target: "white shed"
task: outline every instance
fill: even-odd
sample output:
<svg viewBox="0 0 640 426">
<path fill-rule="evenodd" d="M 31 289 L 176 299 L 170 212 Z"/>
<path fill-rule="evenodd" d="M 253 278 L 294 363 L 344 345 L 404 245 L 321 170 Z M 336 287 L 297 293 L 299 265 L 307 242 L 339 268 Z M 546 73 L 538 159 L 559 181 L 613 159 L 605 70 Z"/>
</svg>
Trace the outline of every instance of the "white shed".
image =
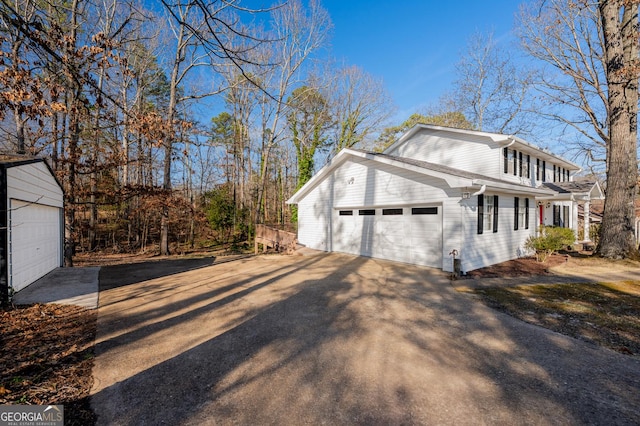
<svg viewBox="0 0 640 426">
<path fill-rule="evenodd" d="M 56 268 L 63 265 L 63 206 L 63 191 L 48 164 L 42 159 L 6 155 L 0 157 L 0 254 L 0 302 L 6 302 L 12 293 L 19 291 Z"/>
</svg>

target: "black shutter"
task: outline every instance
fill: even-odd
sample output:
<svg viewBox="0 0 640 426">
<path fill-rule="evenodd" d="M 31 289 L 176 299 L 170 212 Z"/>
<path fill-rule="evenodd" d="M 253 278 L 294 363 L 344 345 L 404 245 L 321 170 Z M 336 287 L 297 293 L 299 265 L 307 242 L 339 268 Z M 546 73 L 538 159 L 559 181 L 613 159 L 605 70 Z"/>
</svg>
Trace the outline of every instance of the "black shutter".
<svg viewBox="0 0 640 426">
<path fill-rule="evenodd" d="M 540 171 L 541 173 L 540 166 L 540 161 L 538 157 L 536 160 L 536 181 L 540 181 Z"/>
<path fill-rule="evenodd" d="M 529 198 L 525 198 L 525 229 L 529 229 Z"/>
<path fill-rule="evenodd" d="M 493 198 L 494 202 L 493 211 L 493 231 L 494 233 L 498 231 L 498 196 L 494 194 Z"/>
<path fill-rule="evenodd" d="M 514 230 L 518 230 L 519 228 L 519 197 L 514 197 Z"/>
<path fill-rule="evenodd" d="M 514 150 L 513 153 L 513 175 L 516 176 L 518 171 L 518 152 Z"/>
<path fill-rule="evenodd" d="M 553 168 L 553 182 L 556 182 L 557 177 L 556 179 L 557 173 L 556 166 L 554 163 Z"/>
<path fill-rule="evenodd" d="M 545 182 L 546 180 L 546 162 L 547 161 L 543 160 L 542 166 L 542 182 Z"/>
<path fill-rule="evenodd" d="M 526 178 L 530 178 L 531 176 L 531 165 L 530 156 L 531 155 L 527 154 L 527 167 Z"/>
<path fill-rule="evenodd" d="M 523 173 L 523 153 L 521 152 L 519 152 L 519 176 L 522 177 Z"/>
<path fill-rule="evenodd" d="M 478 195 L 477 198 L 478 207 L 477 228 L 477 233 L 482 235 L 483 231 L 483 227 L 484 205 L 484 196 L 482 195 Z"/>
</svg>

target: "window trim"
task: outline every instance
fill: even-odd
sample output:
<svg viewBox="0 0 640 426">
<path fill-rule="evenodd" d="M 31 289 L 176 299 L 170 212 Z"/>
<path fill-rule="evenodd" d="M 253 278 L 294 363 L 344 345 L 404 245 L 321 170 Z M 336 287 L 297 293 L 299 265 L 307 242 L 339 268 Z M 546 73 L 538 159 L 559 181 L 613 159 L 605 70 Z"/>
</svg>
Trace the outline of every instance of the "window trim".
<svg viewBox="0 0 640 426">
<path fill-rule="evenodd" d="M 498 232 L 498 213 L 499 199 L 498 195 L 492 195 L 494 196 L 479 194 L 477 200 L 478 209 L 477 214 L 477 234 L 484 234 L 484 223 L 486 215 L 491 215 L 491 223 L 487 223 L 494 234 Z M 485 204 L 485 196 L 488 200 Z M 491 199 L 491 203 L 487 202 Z M 489 211 L 489 207 L 491 207 L 491 211 Z"/>
</svg>

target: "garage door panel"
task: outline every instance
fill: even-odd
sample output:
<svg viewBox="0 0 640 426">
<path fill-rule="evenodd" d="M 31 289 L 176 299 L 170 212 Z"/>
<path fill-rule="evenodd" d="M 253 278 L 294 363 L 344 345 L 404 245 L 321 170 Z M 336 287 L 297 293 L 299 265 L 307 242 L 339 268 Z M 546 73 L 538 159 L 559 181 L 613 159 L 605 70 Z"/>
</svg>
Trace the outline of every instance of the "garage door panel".
<svg viewBox="0 0 640 426">
<path fill-rule="evenodd" d="M 376 218 L 375 227 L 375 238 L 373 246 L 373 257 L 406 262 L 407 252 L 407 248 L 405 235 L 406 219 L 401 215 L 395 216 L 382 216 Z"/>
<path fill-rule="evenodd" d="M 60 208 L 22 202 L 17 200 L 11 200 L 9 244 L 11 284 L 16 291 L 20 290 L 60 265 L 60 212 Z"/>
<path fill-rule="evenodd" d="M 411 263 L 429 266 L 441 267 L 442 245 L 442 219 L 440 214 L 417 214 L 411 216 L 410 222 L 411 226 L 410 240 L 411 242 Z"/>
</svg>

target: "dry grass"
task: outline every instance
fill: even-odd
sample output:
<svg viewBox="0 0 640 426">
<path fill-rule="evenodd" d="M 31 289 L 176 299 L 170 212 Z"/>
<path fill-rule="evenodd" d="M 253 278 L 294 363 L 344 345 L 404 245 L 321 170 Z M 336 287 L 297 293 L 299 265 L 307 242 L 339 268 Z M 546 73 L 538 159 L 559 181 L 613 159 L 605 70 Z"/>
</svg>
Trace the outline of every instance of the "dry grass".
<svg viewBox="0 0 640 426">
<path fill-rule="evenodd" d="M 489 288 L 473 290 L 490 306 L 525 321 L 537 325 L 626 354 L 640 356 L 640 283 L 635 281 L 612 283 L 597 283 L 538 285 L 522 286 L 503 288 Z"/>
</svg>

